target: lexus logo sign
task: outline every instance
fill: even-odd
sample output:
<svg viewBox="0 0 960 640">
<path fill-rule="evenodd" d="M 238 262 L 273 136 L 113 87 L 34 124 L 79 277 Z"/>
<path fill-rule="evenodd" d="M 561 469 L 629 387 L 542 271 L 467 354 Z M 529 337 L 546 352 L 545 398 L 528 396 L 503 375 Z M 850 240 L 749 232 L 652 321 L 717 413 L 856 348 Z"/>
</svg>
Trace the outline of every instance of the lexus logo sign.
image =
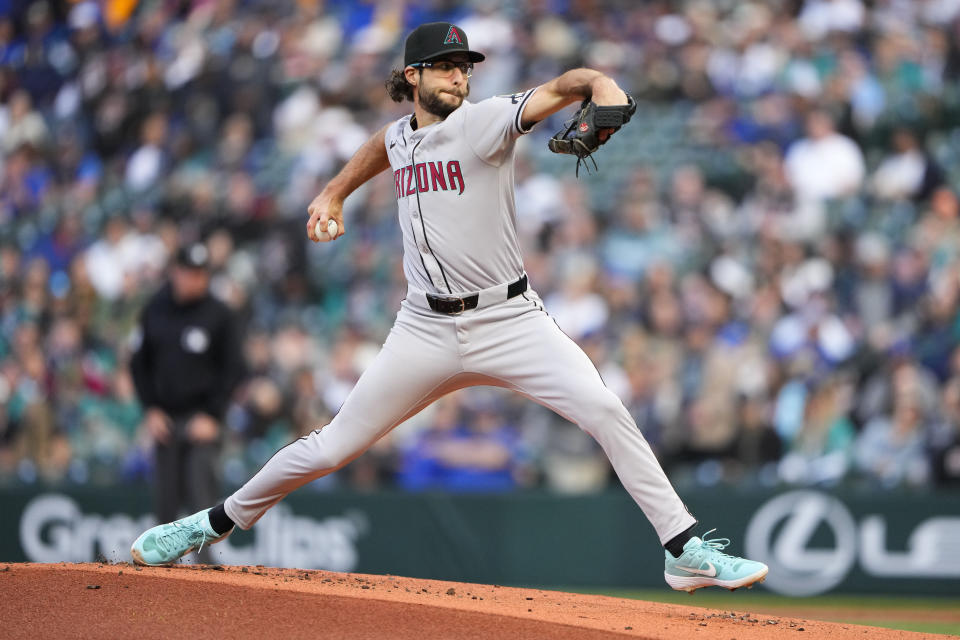
<svg viewBox="0 0 960 640">
<path fill-rule="evenodd" d="M 749 522 L 746 537 L 747 557 L 767 563 L 770 569 L 765 585 L 780 593 L 795 596 L 806 596 L 825 592 L 842 582 L 856 561 L 858 530 L 855 521 L 845 506 L 835 498 L 816 491 L 794 491 L 776 497 L 763 505 Z M 833 539 L 832 547 L 814 547 L 811 542 L 815 533 L 822 525 L 828 529 Z"/>
</svg>

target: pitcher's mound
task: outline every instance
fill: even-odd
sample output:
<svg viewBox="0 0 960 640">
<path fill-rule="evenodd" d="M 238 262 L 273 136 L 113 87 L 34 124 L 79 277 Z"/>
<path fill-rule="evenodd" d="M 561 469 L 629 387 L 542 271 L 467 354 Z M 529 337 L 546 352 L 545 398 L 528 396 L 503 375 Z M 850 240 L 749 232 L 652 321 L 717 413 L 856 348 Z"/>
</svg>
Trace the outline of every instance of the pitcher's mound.
<svg viewBox="0 0 960 640">
<path fill-rule="evenodd" d="M 919 638 L 936 636 L 883 629 L 750 614 L 588 595 L 397 577 L 252 567 L 179 566 L 172 568 L 142 568 L 127 564 L 60 564 L 0 564 L 0 616 L 4 638 L 193 638 L 268 639 L 312 638 L 410 640 L 458 639 L 519 639 L 584 640 L 625 637 L 678 640 L 702 639 L 837 638 Z"/>
</svg>

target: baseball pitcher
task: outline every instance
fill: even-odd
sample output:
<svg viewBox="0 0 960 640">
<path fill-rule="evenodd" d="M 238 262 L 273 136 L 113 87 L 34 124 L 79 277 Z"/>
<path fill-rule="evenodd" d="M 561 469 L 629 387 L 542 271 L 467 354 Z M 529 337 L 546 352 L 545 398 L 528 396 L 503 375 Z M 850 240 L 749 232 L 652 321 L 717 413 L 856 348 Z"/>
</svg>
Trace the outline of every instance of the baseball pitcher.
<svg viewBox="0 0 960 640">
<path fill-rule="evenodd" d="M 654 527 L 665 550 L 665 580 L 675 589 L 688 591 L 715 585 L 733 589 L 764 580 L 768 570 L 764 564 L 724 554 L 728 539 L 705 540 L 692 535 L 697 521 L 686 509 L 624 405 L 605 385 L 589 358 L 551 319 L 525 273 L 518 240 L 514 190 L 515 141 L 551 114 L 579 102 L 578 114 L 548 143 L 552 151 L 577 156 L 577 166 L 629 120 L 635 109 L 634 101 L 609 77 L 590 69 L 574 69 L 538 87 L 473 103 L 467 100 L 470 74 L 485 55 L 469 49 L 466 33 L 451 23 L 429 23 L 416 28 L 406 39 L 403 70 L 393 70 L 386 87 L 392 99 L 412 101 L 414 112 L 377 130 L 310 205 L 306 233 L 312 241 L 334 241 L 348 230 L 343 217 L 343 201 L 361 185 L 388 168 L 393 172 L 408 289 L 392 329 L 381 350 L 330 423 L 278 451 L 252 479 L 218 506 L 144 532 L 131 547 L 135 563 L 166 566 L 192 550 L 222 540 L 237 526 L 247 530 L 274 505 L 298 487 L 347 465 L 385 434 L 445 394 L 471 385 L 492 385 L 513 389 L 577 424 L 599 442 L 623 484 Z"/>
</svg>

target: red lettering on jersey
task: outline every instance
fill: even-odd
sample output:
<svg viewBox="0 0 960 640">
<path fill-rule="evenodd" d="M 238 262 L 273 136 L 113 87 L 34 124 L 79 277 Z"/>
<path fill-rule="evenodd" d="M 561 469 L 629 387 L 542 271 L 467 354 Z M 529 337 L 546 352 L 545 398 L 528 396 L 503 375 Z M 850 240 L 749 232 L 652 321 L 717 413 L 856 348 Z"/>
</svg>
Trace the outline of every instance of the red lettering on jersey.
<svg viewBox="0 0 960 640">
<path fill-rule="evenodd" d="M 416 171 L 418 192 L 424 192 L 429 191 L 430 187 L 429 186 L 428 174 L 427 170 L 426 163 L 418 163 L 415 167 Z"/>
<path fill-rule="evenodd" d="M 465 187 L 460 165 L 459 161 L 451 161 L 447 163 L 447 172 L 449 183 L 451 189 L 455 188 L 455 184 L 459 184 L 459 190 L 458 195 L 463 193 Z"/>
<path fill-rule="evenodd" d="M 437 191 L 438 187 L 443 190 L 447 190 L 447 185 L 443 170 L 442 162 L 429 162 L 432 190 Z"/>
<path fill-rule="evenodd" d="M 405 166 L 394 172 L 395 186 L 398 199 L 418 193 L 423 193 L 428 191 L 451 190 L 457 189 L 459 195 L 465 191 L 465 183 L 459 161 L 448 161 L 445 172 L 442 160 L 437 162 L 428 162 Z"/>
</svg>

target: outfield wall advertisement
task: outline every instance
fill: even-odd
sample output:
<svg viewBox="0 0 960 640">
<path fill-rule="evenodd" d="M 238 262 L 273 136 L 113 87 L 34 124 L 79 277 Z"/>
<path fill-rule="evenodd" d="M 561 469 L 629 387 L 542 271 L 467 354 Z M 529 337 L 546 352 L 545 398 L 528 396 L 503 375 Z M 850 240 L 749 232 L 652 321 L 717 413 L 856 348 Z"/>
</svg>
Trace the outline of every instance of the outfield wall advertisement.
<svg viewBox="0 0 960 640">
<path fill-rule="evenodd" d="M 323 493 L 306 490 L 296 493 L 268 513 L 250 532 L 239 532 L 212 548 L 214 560 L 220 563 L 325 569 L 503 584 L 642 588 L 662 586 L 662 552 L 646 519 L 624 493 L 616 492 L 567 498 L 543 493 L 467 495 L 388 493 Z M 960 594 L 960 496 L 956 494 L 851 494 L 801 490 L 781 492 L 700 491 L 687 503 L 706 529 L 717 527 L 715 536 L 734 540 L 728 551 L 767 562 L 772 569 L 764 587 L 785 595 L 804 596 L 830 592 Z M 130 542 L 152 523 L 147 487 L 67 488 L 0 491 L 0 507 L 7 516 L 0 520 L 0 561 L 80 562 L 97 560 L 127 561 Z"/>
</svg>

